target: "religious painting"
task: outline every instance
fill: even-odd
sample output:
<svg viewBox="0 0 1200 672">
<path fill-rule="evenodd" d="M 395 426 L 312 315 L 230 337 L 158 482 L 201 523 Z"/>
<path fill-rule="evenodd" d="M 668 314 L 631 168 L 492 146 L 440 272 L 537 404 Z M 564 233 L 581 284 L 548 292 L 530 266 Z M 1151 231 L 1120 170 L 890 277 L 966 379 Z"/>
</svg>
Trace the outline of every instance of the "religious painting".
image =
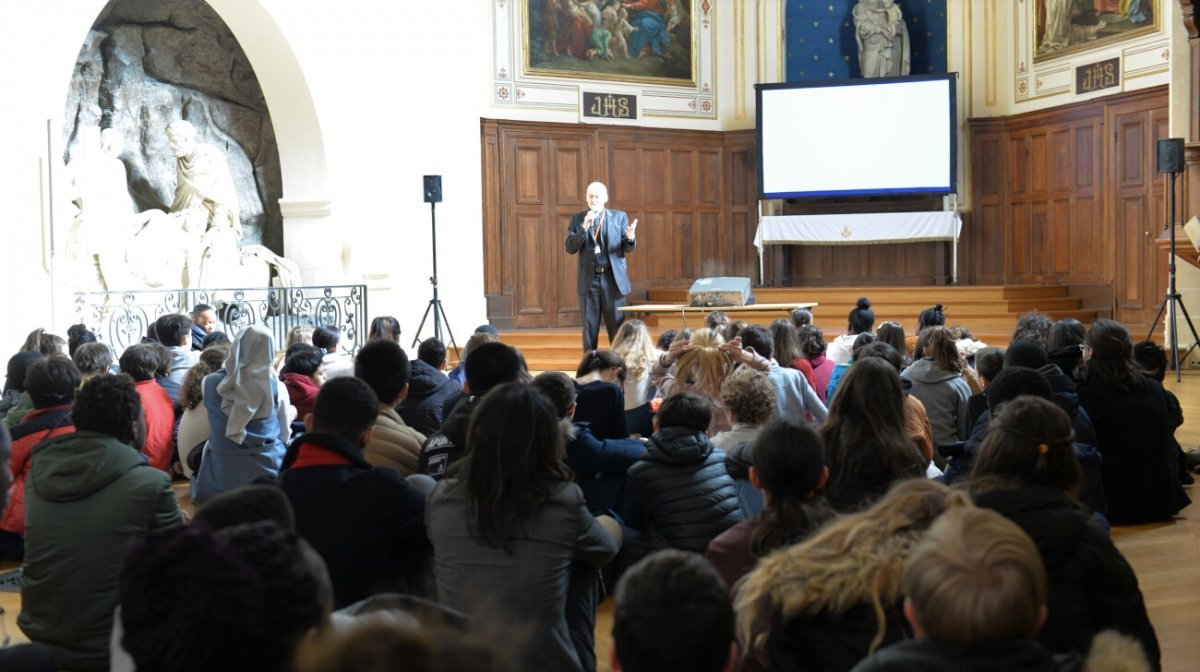
<svg viewBox="0 0 1200 672">
<path fill-rule="evenodd" d="M 696 0 L 524 0 L 524 53 L 526 74 L 691 86 L 695 86 Z"/>
<path fill-rule="evenodd" d="M 1102 46 L 1159 30 L 1162 0 L 1036 0 L 1035 62 Z"/>
</svg>

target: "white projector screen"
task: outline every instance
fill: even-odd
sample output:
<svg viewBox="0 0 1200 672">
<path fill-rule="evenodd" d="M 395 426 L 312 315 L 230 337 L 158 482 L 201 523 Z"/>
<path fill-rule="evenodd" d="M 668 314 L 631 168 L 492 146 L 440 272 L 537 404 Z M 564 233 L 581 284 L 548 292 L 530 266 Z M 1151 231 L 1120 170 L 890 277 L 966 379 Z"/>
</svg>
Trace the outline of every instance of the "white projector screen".
<svg viewBox="0 0 1200 672">
<path fill-rule="evenodd" d="M 829 84 L 779 84 L 757 85 L 757 99 L 760 199 L 917 193 L 953 193 L 956 189 L 956 144 L 955 73 L 937 76 L 843 81 Z"/>
</svg>

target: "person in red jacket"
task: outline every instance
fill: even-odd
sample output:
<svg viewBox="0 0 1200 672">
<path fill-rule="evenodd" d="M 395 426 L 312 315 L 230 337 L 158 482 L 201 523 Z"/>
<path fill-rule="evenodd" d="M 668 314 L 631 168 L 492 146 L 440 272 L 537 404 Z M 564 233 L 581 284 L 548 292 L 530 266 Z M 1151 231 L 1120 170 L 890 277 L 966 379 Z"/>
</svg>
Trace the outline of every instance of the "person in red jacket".
<svg viewBox="0 0 1200 672">
<path fill-rule="evenodd" d="M 32 449 L 44 439 L 75 431 L 70 416 L 76 390 L 81 382 L 81 374 L 70 359 L 64 355 L 55 355 L 47 359 L 39 360 L 30 367 L 26 379 L 26 389 L 35 407 L 12 430 L 12 451 L 10 462 L 13 480 L 7 504 L 0 519 L 0 558 L 22 561 L 24 554 L 25 510 L 24 506 L 26 479 L 30 470 Z"/>
<path fill-rule="evenodd" d="M 150 465 L 163 471 L 168 471 L 174 458 L 175 449 L 174 428 L 175 414 L 174 405 L 169 395 L 155 380 L 155 374 L 160 366 L 159 356 L 151 347 L 140 344 L 127 348 L 118 361 L 121 371 L 130 375 L 134 380 L 143 408 L 147 430 L 145 444 L 142 452 Z"/>
</svg>

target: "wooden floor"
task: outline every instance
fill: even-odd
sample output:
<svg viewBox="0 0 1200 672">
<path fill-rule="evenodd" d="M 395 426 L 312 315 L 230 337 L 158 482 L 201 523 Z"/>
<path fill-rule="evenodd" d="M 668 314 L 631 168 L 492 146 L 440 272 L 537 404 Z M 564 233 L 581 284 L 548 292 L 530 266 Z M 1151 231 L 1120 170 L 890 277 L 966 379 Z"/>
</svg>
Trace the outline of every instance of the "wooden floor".
<svg viewBox="0 0 1200 672">
<path fill-rule="evenodd" d="M 1136 570 L 1151 619 L 1156 628 L 1163 654 L 1164 672 L 1200 672 L 1200 504 L 1192 504 L 1174 522 L 1114 529 L 1113 536 L 1118 547 Z M 1167 387 L 1179 396 L 1185 415 L 1185 423 L 1176 436 L 1185 449 L 1200 446 L 1200 372 L 1185 372 L 1181 383 L 1175 383 L 1173 375 L 1168 376 Z M 611 642 L 612 600 L 606 600 L 601 606 L 597 619 L 596 640 L 597 657 L 600 671 L 607 672 Z M 0 593 L 0 606 L 5 610 L 1 621 L 15 642 L 27 641 L 15 624 L 20 608 L 20 596 L 16 593 Z M 1200 487 L 1194 485 L 1187 488 L 1193 499 L 1200 502 Z M 177 491 L 186 507 L 186 489 L 179 487 Z M 16 565 L 0 565 L 0 570 L 8 570 Z"/>
</svg>

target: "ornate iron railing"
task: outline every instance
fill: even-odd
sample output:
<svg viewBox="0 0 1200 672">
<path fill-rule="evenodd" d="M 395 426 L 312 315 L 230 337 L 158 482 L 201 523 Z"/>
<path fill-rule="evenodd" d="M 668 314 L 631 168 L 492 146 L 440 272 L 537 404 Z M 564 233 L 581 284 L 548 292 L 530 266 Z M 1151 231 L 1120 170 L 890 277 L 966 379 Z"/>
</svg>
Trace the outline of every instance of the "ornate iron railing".
<svg viewBox="0 0 1200 672">
<path fill-rule="evenodd" d="M 296 326 L 331 326 L 339 330 L 350 354 L 354 354 L 368 336 L 366 285 L 339 285 L 320 287 L 230 288 L 209 290 L 189 289 L 172 289 L 77 293 L 75 300 L 77 319 L 113 348 L 118 356 L 126 347 L 140 342 L 150 325 L 163 314 L 188 313 L 197 305 L 205 304 L 213 306 L 221 323 L 218 327 L 232 337 L 249 325 L 260 324 L 272 332 L 276 347 L 282 347 L 289 331 Z"/>
</svg>

